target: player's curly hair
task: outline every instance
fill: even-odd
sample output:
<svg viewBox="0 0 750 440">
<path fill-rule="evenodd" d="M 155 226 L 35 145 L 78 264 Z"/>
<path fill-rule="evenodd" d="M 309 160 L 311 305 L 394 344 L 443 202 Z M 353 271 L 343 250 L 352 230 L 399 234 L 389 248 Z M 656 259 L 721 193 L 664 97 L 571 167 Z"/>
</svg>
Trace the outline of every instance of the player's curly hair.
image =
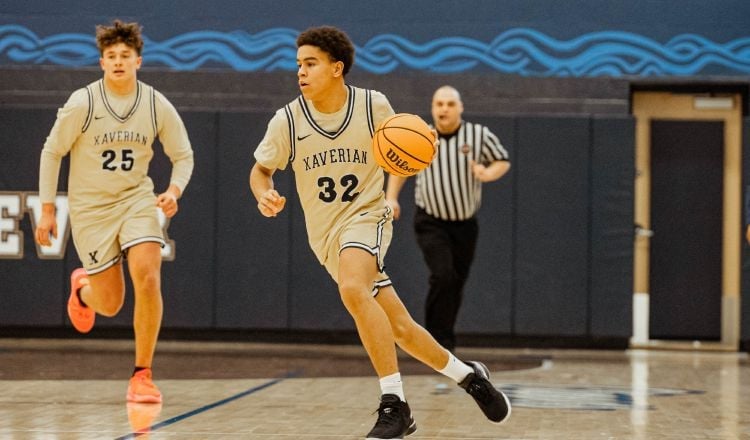
<svg viewBox="0 0 750 440">
<path fill-rule="evenodd" d="M 321 26 L 310 28 L 299 34 L 296 43 L 298 48 L 304 45 L 309 45 L 317 47 L 328 54 L 335 61 L 340 61 L 344 63 L 343 73 L 344 77 L 349 71 L 354 63 L 355 48 L 347 34 L 337 28 L 330 26 Z"/>
<path fill-rule="evenodd" d="M 141 26 L 137 23 L 133 22 L 129 23 L 125 23 L 118 19 L 113 21 L 111 26 L 99 25 L 96 26 L 96 43 L 101 55 L 107 47 L 120 43 L 123 43 L 128 46 L 133 48 L 140 57 L 144 45 L 141 33 Z"/>
</svg>

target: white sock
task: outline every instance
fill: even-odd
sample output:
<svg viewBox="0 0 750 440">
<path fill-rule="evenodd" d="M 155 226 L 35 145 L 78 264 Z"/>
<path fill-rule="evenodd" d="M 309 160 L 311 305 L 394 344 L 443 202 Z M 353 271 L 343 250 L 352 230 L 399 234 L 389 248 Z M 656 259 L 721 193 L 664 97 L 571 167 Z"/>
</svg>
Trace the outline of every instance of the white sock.
<svg viewBox="0 0 750 440">
<path fill-rule="evenodd" d="M 447 363 L 445 367 L 438 372 L 452 379 L 458 383 L 465 379 L 467 375 L 475 371 L 468 365 L 456 358 L 452 353 L 448 352 L 449 358 Z"/>
<path fill-rule="evenodd" d="M 400 373 L 397 372 L 379 379 L 382 394 L 393 394 L 398 396 L 401 400 L 405 402 L 405 398 Z"/>
</svg>

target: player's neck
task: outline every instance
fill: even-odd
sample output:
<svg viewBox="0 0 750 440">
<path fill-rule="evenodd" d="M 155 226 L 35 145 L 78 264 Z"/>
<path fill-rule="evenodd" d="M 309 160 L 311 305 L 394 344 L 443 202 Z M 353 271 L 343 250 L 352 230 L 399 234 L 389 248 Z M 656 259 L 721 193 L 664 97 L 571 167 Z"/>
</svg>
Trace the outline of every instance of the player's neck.
<svg viewBox="0 0 750 440">
<path fill-rule="evenodd" d="M 341 109 L 346 104 L 348 96 L 348 89 L 345 84 L 342 82 L 333 87 L 326 93 L 325 93 L 323 98 L 318 100 L 313 100 L 312 102 L 316 110 L 322 113 L 334 113 Z"/>
<path fill-rule="evenodd" d="M 134 92 L 136 88 L 137 81 L 135 78 L 131 80 L 123 82 L 124 81 L 112 81 L 105 77 L 104 82 L 105 87 L 110 91 L 118 95 L 128 95 Z"/>
</svg>

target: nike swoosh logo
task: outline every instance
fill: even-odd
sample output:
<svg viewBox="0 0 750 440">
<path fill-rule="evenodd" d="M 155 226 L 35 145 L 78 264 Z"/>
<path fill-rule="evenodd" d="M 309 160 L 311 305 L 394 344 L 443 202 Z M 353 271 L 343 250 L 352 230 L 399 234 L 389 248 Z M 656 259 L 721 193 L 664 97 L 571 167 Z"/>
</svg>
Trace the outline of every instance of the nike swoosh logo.
<svg viewBox="0 0 750 440">
<path fill-rule="evenodd" d="M 310 133 L 303 136 L 299 136 L 298 134 L 297 139 L 299 141 L 301 141 L 305 139 L 310 136 L 311 136 L 312 133 Z"/>
<path fill-rule="evenodd" d="M 97 120 L 101 119 L 105 116 L 95 116 L 94 119 Z"/>
</svg>

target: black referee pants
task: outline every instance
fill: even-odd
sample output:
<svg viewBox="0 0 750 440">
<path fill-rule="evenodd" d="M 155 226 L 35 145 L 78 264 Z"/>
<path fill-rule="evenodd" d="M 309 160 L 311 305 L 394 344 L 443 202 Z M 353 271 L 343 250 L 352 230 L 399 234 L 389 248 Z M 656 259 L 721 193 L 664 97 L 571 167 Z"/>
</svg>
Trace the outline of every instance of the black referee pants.
<svg viewBox="0 0 750 440">
<path fill-rule="evenodd" d="M 476 218 L 460 221 L 447 221 L 435 218 L 417 206 L 414 222 L 415 233 L 417 241 L 429 270 L 429 288 L 425 308 L 425 327 L 440 344 L 451 351 L 455 348 L 455 338 L 454 327 L 462 301 L 463 288 L 468 277 L 475 252 L 478 233 L 478 223 Z"/>
</svg>

